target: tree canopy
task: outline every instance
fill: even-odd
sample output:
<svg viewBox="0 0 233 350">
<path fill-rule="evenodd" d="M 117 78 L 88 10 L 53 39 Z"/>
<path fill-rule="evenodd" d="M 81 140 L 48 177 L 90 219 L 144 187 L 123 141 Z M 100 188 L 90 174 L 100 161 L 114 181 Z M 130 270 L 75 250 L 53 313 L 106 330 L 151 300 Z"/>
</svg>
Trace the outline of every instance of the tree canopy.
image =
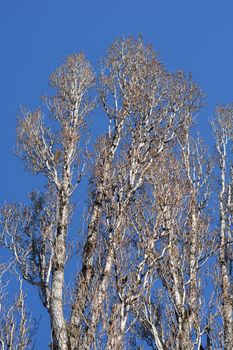
<svg viewBox="0 0 233 350">
<path fill-rule="evenodd" d="M 217 106 L 215 116 L 211 122 L 215 140 L 215 150 L 211 152 L 197 133 L 196 116 L 204 102 L 204 95 L 191 76 L 179 71 L 172 73 L 168 71 L 151 45 L 145 44 L 142 38 L 118 38 L 110 47 L 96 74 L 83 53 L 70 55 L 50 76 L 51 95 L 43 97 L 41 107 L 33 111 L 22 109 L 17 128 L 17 153 L 31 173 L 43 175 L 46 180 L 45 188 L 29 193 L 30 204 L 10 203 L 1 209 L 1 248 L 9 251 L 11 263 L 8 267 L 4 262 L 0 262 L 0 343 L 3 349 L 32 349 L 34 328 L 26 309 L 27 299 L 23 290 L 27 283 L 37 287 L 42 306 L 47 310 L 50 319 L 51 339 L 50 348 L 54 350 L 95 349 L 121 350 L 126 349 L 186 350 L 203 349 L 231 349 L 233 341 L 232 306 L 232 189 L 233 173 L 232 169 L 233 105 Z M 89 121 L 93 111 L 106 117 L 106 132 L 93 143 L 89 128 Z M 88 179 L 88 201 L 86 213 L 80 213 L 74 202 L 74 194 L 84 178 Z M 20 287 L 12 306 L 4 303 L 4 297 L 8 287 L 3 278 L 10 273 L 16 276 Z M 77 213 L 84 218 L 79 232 L 72 232 L 71 223 Z M 71 272 L 67 267 L 70 257 L 75 260 Z M 72 278 L 74 282 L 71 289 L 67 289 L 67 278 Z"/>
</svg>

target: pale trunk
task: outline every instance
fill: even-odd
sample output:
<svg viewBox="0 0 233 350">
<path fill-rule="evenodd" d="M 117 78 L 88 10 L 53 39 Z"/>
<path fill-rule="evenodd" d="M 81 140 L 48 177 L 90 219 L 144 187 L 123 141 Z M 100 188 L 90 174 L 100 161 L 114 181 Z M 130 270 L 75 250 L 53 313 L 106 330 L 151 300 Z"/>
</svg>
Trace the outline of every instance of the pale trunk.
<svg viewBox="0 0 233 350">
<path fill-rule="evenodd" d="M 96 328 L 98 324 L 100 317 L 103 303 L 106 295 L 109 278 L 113 264 L 114 252 L 113 246 L 111 245 L 109 249 L 108 257 L 107 258 L 105 268 L 99 286 L 95 295 L 95 299 L 93 301 L 92 312 L 92 316 L 90 324 L 85 334 L 83 343 L 84 345 L 84 349 L 86 350 L 90 349 L 93 343 L 95 336 Z"/>
<path fill-rule="evenodd" d="M 196 206 L 195 201 L 195 195 L 194 193 L 193 198 L 191 204 L 192 208 L 191 209 L 191 228 L 190 249 L 190 296 L 189 300 L 190 310 L 190 318 L 189 316 L 190 329 L 190 331 L 194 325 L 195 328 L 195 323 L 199 322 L 198 321 L 198 315 L 197 294 L 198 293 L 197 286 L 197 232 L 197 214 L 195 206 Z"/>
<path fill-rule="evenodd" d="M 226 189 L 226 146 L 227 145 L 223 144 L 223 151 L 221 154 L 220 166 L 221 170 L 221 189 L 219 198 L 220 202 L 220 257 L 219 255 L 221 272 L 222 288 L 222 303 L 223 301 L 222 310 L 223 314 L 224 336 L 224 349 L 228 350 L 232 349 L 233 337 L 232 309 L 232 304 L 230 292 L 230 283 L 227 268 L 225 256 L 225 252 L 226 236 L 225 238 L 226 230 L 226 214 L 224 202 L 224 197 Z"/>
<path fill-rule="evenodd" d="M 121 322 L 119 319 L 119 315 L 121 312 L 121 306 L 119 303 L 113 311 L 112 310 L 111 320 L 112 324 L 108 332 L 108 341 L 107 345 L 106 350 L 121 350 L 123 349 L 124 331 L 124 329 L 122 334 L 122 331 Z"/>
<path fill-rule="evenodd" d="M 189 242 L 189 248 L 190 246 L 189 255 L 190 253 L 189 262 L 190 283 L 189 302 L 189 309 L 190 313 L 187 321 L 185 321 L 189 323 L 189 333 L 194 325 L 195 328 L 195 325 L 198 321 L 197 288 L 197 269 L 198 265 L 197 258 L 197 247 L 198 217 L 196 206 L 196 191 L 193 185 L 193 181 L 191 173 L 190 161 L 190 137 L 187 129 L 186 131 L 185 139 L 186 141 L 186 148 L 184 154 L 185 165 L 188 178 L 189 182 L 191 199 L 190 200 L 190 204 L 191 234 Z"/>
<path fill-rule="evenodd" d="M 108 332 L 108 337 L 107 350 L 120 350 L 124 349 L 124 336 L 126 329 L 126 323 L 127 321 L 129 308 L 126 305 L 124 300 L 122 300 L 113 308 L 111 316 L 111 322 L 112 324 Z"/>
<path fill-rule="evenodd" d="M 64 274 L 64 272 L 66 257 L 66 238 L 70 212 L 69 211 L 70 184 L 71 180 L 70 167 L 70 159 L 73 147 L 71 143 L 69 151 L 67 149 L 63 170 L 62 186 L 59 193 L 59 216 L 57 228 L 57 232 L 54 244 L 54 253 L 52 269 L 52 276 L 51 293 L 50 308 L 49 312 L 51 321 L 53 342 L 52 350 L 68 350 L 68 338 L 66 322 L 64 318 L 63 303 Z"/>
<path fill-rule="evenodd" d="M 177 251 L 175 233 L 172 232 L 172 224 L 171 222 L 170 231 L 169 253 L 170 261 L 170 265 L 173 282 L 172 297 L 173 298 L 177 316 L 178 326 L 178 334 L 177 339 L 176 350 L 188 350 L 192 349 L 190 338 L 190 334 L 189 321 L 186 312 L 184 304 L 184 299 L 183 290 L 182 279 L 179 272 L 179 261 L 180 257 L 178 256 L 179 252 Z"/>
<path fill-rule="evenodd" d="M 52 330 L 53 342 L 53 350 L 68 350 L 68 340 L 67 335 L 66 322 L 64 318 L 63 309 L 63 298 L 64 276 L 64 268 L 66 256 L 66 245 L 65 241 L 67 229 L 68 209 L 68 200 L 61 201 L 60 216 L 60 221 L 58 225 L 57 232 L 57 236 L 55 241 L 54 252 L 54 257 L 52 273 L 51 298 L 50 311 L 49 309 L 50 314 Z"/>
</svg>

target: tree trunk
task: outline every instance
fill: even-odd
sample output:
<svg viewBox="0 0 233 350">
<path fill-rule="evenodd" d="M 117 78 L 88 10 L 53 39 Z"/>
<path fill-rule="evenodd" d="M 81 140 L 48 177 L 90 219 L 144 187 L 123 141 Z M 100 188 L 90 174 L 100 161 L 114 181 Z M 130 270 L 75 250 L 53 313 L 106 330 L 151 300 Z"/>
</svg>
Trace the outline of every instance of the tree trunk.
<svg viewBox="0 0 233 350">
<path fill-rule="evenodd" d="M 230 291 L 230 283 L 227 268 L 225 252 L 226 254 L 226 214 L 225 203 L 224 198 L 226 190 L 226 145 L 225 143 L 221 146 L 223 147 L 222 152 L 220 156 L 221 182 L 221 189 L 219 197 L 220 203 L 219 202 L 220 208 L 220 249 L 219 256 L 221 273 L 222 289 L 222 311 L 223 315 L 224 337 L 224 346 L 225 350 L 232 350 L 233 334 L 232 311 L 232 303 Z"/>
<path fill-rule="evenodd" d="M 53 343 L 52 350 L 68 350 L 68 339 L 66 322 L 64 318 L 63 303 L 64 274 L 64 270 L 66 258 L 66 237 L 69 218 L 69 179 L 70 179 L 68 166 L 63 168 L 67 170 L 64 171 L 63 182 L 63 187 L 59 194 L 59 219 L 57 229 L 57 233 L 54 244 L 54 253 L 52 269 L 51 297 L 50 302 L 50 315 L 52 331 Z"/>
<path fill-rule="evenodd" d="M 100 317 L 103 302 L 107 292 L 107 289 L 109 278 L 111 271 L 113 263 L 114 254 L 114 250 L 113 245 L 110 245 L 109 250 L 108 256 L 106 261 L 105 268 L 94 299 L 92 309 L 92 315 L 90 323 L 90 326 L 88 327 L 86 332 L 84 336 L 83 345 L 85 350 L 89 350 L 91 347 L 93 343 L 95 336 L 96 328 L 98 324 Z"/>
</svg>

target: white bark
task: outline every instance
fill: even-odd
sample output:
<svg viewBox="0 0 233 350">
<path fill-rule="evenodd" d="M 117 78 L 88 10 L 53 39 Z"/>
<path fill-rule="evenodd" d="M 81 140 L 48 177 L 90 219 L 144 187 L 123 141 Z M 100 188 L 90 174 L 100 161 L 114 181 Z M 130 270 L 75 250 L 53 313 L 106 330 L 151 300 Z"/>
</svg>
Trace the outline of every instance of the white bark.
<svg viewBox="0 0 233 350">
<path fill-rule="evenodd" d="M 219 256 L 221 272 L 222 288 L 222 300 L 223 304 L 222 306 L 224 329 L 224 345 L 226 350 L 231 350 L 232 346 L 233 338 L 232 305 L 232 297 L 230 293 L 230 287 L 231 289 L 226 263 L 226 256 L 225 258 L 226 251 L 226 220 L 226 198 L 224 198 L 226 194 L 226 143 L 223 139 L 222 144 L 218 146 L 218 149 L 220 157 L 221 181 L 221 188 L 219 196 L 220 220 L 220 249 Z"/>
</svg>

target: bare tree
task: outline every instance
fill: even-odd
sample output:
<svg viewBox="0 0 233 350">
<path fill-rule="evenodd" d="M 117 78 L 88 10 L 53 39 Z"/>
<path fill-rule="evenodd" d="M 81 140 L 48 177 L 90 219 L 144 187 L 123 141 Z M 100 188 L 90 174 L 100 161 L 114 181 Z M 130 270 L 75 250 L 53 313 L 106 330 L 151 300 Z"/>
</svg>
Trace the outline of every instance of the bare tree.
<svg viewBox="0 0 233 350">
<path fill-rule="evenodd" d="M 14 262 L 9 262 L 5 263 L 0 263 L 0 350 L 21 350 L 32 349 L 32 337 L 35 330 L 35 325 L 30 316 L 26 310 L 25 301 L 25 294 L 22 287 L 23 282 L 21 278 L 14 269 Z M 11 286 L 12 288 L 13 280 L 12 274 L 16 275 L 18 281 L 13 283 L 18 285 L 19 292 L 15 296 L 13 301 L 11 304 L 8 295 L 8 287 Z"/>
<path fill-rule="evenodd" d="M 77 316 L 76 309 L 80 313 L 84 313 L 83 309 L 85 305 L 85 290 L 88 292 L 93 274 L 93 256 L 95 252 L 96 241 L 101 229 L 100 222 L 107 230 L 107 254 L 100 279 L 91 310 L 91 318 L 86 325 L 83 346 L 89 349 L 95 336 L 95 331 L 99 321 L 103 302 L 108 286 L 108 281 L 113 268 L 114 254 L 118 243 L 123 239 L 125 228 L 125 214 L 136 193 L 143 185 L 146 174 L 150 168 L 153 161 L 165 148 L 172 144 L 177 134 L 190 120 L 192 113 L 199 108 L 201 95 L 196 85 L 187 78 L 180 72 L 173 75 L 167 72 L 158 59 L 151 46 L 145 46 L 140 37 L 138 40 L 130 39 L 116 41 L 109 50 L 100 77 L 99 91 L 102 106 L 109 119 L 109 132 L 99 141 L 94 177 L 94 190 L 92 191 L 91 214 L 86 244 L 84 250 L 83 266 L 77 289 L 77 300 L 73 307 L 73 323 L 80 322 L 82 315 Z"/>
<path fill-rule="evenodd" d="M 215 135 L 216 143 L 216 147 L 218 155 L 218 166 L 220 170 L 219 210 L 220 227 L 219 230 L 219 260 L 221 279 L 221 300 L 222 306 L 221 308 L 222 320 L 224 328 L 224 349 L 231 349 L 233 341 L 233 323 L 232 319 L 233 305 L 233 301 L 232 297 L 233 293 L 232 286 L 232 241 L 233 243 L 232 231 L 232 162 L 229 156 L 228 149 L 230 143 L 232 143 L 233 129 L 233 107 L 230 105 L 225 107 L 219 106 L 216 110 L 216 117 L 212 124 Z"/>
<path fill-rule="evenodd" d="M 197 207 L 198 202 L 193 203 L 193 189 L 190 185 L 186 170 L 186 165 L 176 159 L 171 153 L 156 162 L 153 169 L 148 178 L 153 196 L 150 195 L 152 208 L 148 208 L 143 216 L 137 213 L 134 220 L 137 230 L 144 241 L 145 257 L 147 257 L 148 275 L 145 291 L 134 311 L 138 310 L 138 317 L 139 323 L 136 324 L 137 333 L 150 344 L 154 344 L 155 349 L 194 349 L 197 344 L 201 345 L 201 337 L 205 328 L 204 321 L 204 304 L 200 282 L 200 270 L 205 253 L 210 249 L 208 235 L 208 218 L 201 214 L 201 206 Z M 196 227 L 194 231 L 192 219 L 192 208 L 194 204 L 197 211 L 196 218 Z M 194 239 L 191 235 L 195 235 L 196 249 L 192 246 Z M 146 203 L 151 203 L 147 200 L 145 204 L 139 207 L 147 208 Z M 192 187 L 198 180 L 198 176 L 195 182 L 192 181 Z M 192 264 L 195 255 L 195 268 Z M 184 151 L 184 143 L 181 150 Z M 191 159 L 189 159 L 191 171 Z"/>
<path fill-rule="evenodd" d="M 50 315 L 53 342 L 51 346 L 55 349 L 68 349 L 68 338 L 63 306 L 64 272 L 67 257 L 66 242 L 67 232 L 72 210 L 71 196 L 82 178 L 85 166 L 85 148 L 81 149 L 80 144 L 84 142 L 83 135 L 86 124 L 86 116 L 93 107 L 93 103 L 88 97 L 88 91 L 94 82 L 94 77 L 90 66 L 82 54 L 70 56 L 51 76 L 50 83 L 56 92 L 55 96 L 43 98 L 45 103 L 49 110 L 51 121 L 46 127 L 42 109 L 31 112 L 23 111 L 23 115 L 20 119 L 17 131 L 18 143 L 18 153 L 32 172 L 44 174 L 48 181 L 48 189 L 45 195 L 35 193 L 31 194 L 32 206 L 28 208 L 23 206 L 15 206 L 5 207 L 4 213 L 5 229 L 7 239 L 6 243 L 13 251 L 24 278 L 30 283 L 38 286 L 41 294 L 43 303 Z M 57 123 L 52 128 L 53 122 Z"/>
<path fill-rule="evenodd" d="M 138 340 L 157 350 L 175 349 L 179 350 L 214 349 L 215 344 L 220 344 L 218 310 L 217 303 L 223 302 L 222 313 L 224 327 L 224 347 L 229 350 L 232 339 L 232 333 L 230 277 L 230 236 L 232 228 L 232 173 L 228 172 L 229 181 L 226 185 L 226 140 L 232 137 L 232 127 L 221 120 L 229 120 L 232 114 L 229 109 L 219 109 L 218 127 L 214 123 L 221 170 L 220 213 L 220 226 L 219 243 L 207 209 L 212 188 L 211 176 L 212 166 L 206 147 L 199 137 L 191 138 L 191 130 L 196 114 L 202 105 L 203 95 L 195 82 L 181 71 L 171 73 L 167 71 L 150 45 L 145 45 L 141 37 L 136 39 L 130 38 L 116 40 L 109 49 L 96 82 L 90 65 L 82 54 L 70 56 L 51 76 L 50 83 L 55 92 L 53 96 L 43 98 L 44 107 L 33 112 L 23 110 L 18 122 L 17 137 L 18 153 L 30 171 L 44 175 L 47 180 L 44 191 L 34 191 L 29 195 L 30 205 L 14 204 L 6 205 L 2 210 L 5 246 L 12 252 L 22 278 L 38 288 L 42 304 L 49 312 L 52 337 L 51 348 L 55 350 L 96 349 L 121 350 L 139 347 Z M 108 121 L 108 131 L 97 139 L 88 173 L 89 183 L 88 213 L 85 218 L 82 248 L 78 252 L 80 258 L 73 293 L 67 313 L 64 306 L 65 272 L 69 252 L 67 243 L 71 226 L 71 217 L 74 210 L 72 196 L 84 175 L 88 164 L 87 138 L 87 116 L 94 107 L 94 99 Z M 221 274 L 221 298 L 216 297 L 220 289 L 212 283 L 213 293 L 207 298 L 204 289 L 211 279 L 208 258 L 219 253 Z M 95 92 L 91 89 L 95 83 Z"/>
</svg>

